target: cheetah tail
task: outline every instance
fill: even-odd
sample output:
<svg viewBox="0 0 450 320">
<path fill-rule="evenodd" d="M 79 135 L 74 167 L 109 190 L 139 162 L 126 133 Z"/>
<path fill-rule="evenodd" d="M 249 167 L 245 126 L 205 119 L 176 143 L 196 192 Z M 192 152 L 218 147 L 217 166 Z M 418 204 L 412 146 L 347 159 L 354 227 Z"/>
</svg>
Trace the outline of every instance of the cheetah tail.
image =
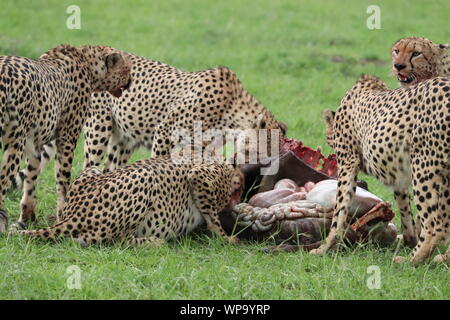
<svg viewBox="0 0 450 320">
<path fill-rule="evenodd" d="M 6 108 L 7 110 L 7 96 L 5 91 L 4 86 L 0 86 L 0 112 L 3 114 L 7 115 Z M 3 129 L 5 124 L 3 118 L 4 117 L 0 117 L 0 139 L 3 135 Z M 0 148 L 1 150 L 1 146 Z"/>
<path fill-rule="evenodd" d="M 45 240 L 55 240 L 59 237 L 64 237 L 75 236 L 73 231 L 68 228 L 69 222 L 68 224 L 69 219 L 66 219 L 60 222 L 59 222 L 51 227 L 33 230 L 25 230 L 19 231 L 19 235 L 35 237 Z"/>
</svg>

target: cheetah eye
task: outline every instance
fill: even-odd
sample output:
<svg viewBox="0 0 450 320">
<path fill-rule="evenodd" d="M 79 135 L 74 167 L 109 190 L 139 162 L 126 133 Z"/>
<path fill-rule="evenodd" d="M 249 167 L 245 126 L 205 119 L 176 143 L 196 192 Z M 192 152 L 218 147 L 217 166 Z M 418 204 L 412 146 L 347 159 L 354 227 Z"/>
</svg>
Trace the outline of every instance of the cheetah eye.
<svg viewBox="0 0 450 320">
<path fill-rule="evenodd" d="M 422 53 L 420 52 L 415 51 L 414 53 L 413 51 L 412 57 L 416 57 L 420 55 Z"/>
<path fill-rule="evenodd" d="M 397 54 L 399 53 L 399 50 L 398 49 L 394 49 L 394 53 Z"/>
</svg>

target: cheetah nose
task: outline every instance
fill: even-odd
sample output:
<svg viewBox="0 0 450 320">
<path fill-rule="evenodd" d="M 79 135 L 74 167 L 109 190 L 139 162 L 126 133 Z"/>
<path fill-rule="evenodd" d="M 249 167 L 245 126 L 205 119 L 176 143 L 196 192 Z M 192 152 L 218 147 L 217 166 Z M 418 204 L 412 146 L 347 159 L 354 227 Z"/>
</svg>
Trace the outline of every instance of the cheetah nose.
<svg viewBox="0 0 450 320">
<path fill-rule="evenodd" d="M 407 66 L 403 64 L 394 64 L 394 67 L 398 70 L 400 71 L 401 70 L 405 68 Z"/>
</svg>

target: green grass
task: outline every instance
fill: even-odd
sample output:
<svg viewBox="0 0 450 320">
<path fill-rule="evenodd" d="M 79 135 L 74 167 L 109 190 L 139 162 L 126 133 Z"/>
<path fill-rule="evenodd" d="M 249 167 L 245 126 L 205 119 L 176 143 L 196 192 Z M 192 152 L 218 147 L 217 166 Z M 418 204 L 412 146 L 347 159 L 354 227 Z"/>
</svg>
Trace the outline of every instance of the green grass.
<svg viewBox="0 0 450 320">
<path fill-rule="evenodd" d="M 398 84 L 390 74 L 390 45 L 398 39 L 410 35 L 425 36 L 437 42 L 449 42 L 448 1 L 377 2 L 381 9 L 381 30 L 366 29 L 366 7 L 378 1 L 245 1 L 239 0 L 217 1 L 76 1 L 81 8 L 82 30 L 67 30 L 65 9 L 75 1 L 43 1 L 3 0 L 0 12 L 0 54 L 8 55 L 15 54 L 36 58 L 45 51 L 61 43 L 84 44 L 105 44 L 193 71 L 225 64 L 237 73 L 247 89 L 289 126 L 289 136 L 297 138 L 312 147 L 321 146 L 327 154 L 332 151 L 325 143 L 321 112 L 326 108 L 336 109 L 341 98 L 362 72 L 379 76 L 394 88 Z M 69 241 L 53 244 L 44 244 L 17 237 L 1 236 L 0 241 L 0 299 L 110 299 L 117 298 L 132 299 L 208 299 L 212 298 L 235 299 L 450 299 L 450 274 L 448 266 L 425 264 L 415 268 L 409 265 L 392 265 L 392 256 L 411 253 L 401 245 L 387 248 L 360 246 L 341 253 L 318 257 L 302 253 L 272 255 L 262 254 L 261 249 L 271 244 L 244 243 L 238 246 L 225 245 L 220 239 L 203 236 L 186 237 L 162 248 L 127 248 L 119 246 L 81 248 Z M 56 203 L 52 161 L 39 179 L 38 193 L 40 226 L 46 224 L 44 217 L 54 213 Z M 73 290 L 67 288 L 67 268 L 76 264 L 82 271 L 82 289 Z M 13 220 L 18 219 L 20 192 L 10 192 L 4 203 Z M 381 289 L 367 288 L 367 267 L 377 265 L 381 272 Z M 393 201 L 391 192 L 372 178 L 367 178 L 371 191 L 386 200 Z M 80 171 L 82 164 L 82 141 L 80 141 L 74 164 L 74 175 Z M 149 152 L 139 151 L 133 156 L 133 160 L 147 157 Z"/>
</svg>

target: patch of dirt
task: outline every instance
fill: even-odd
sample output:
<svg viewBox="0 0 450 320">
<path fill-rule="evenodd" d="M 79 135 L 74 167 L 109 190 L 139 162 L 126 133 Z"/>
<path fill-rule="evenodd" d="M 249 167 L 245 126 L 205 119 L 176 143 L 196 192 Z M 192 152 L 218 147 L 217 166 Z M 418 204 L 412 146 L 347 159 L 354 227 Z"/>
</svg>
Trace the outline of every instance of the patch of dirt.
<svg viewBox="0 0 450 320">
<path fill-rule="evenodd" d="M 336 45 L 345 46 L 350 46 L 354 45 L 354 41 L 353 40 L 345 39 L 332 39 L 327 43 L 331 46 L 338 46 Z"/>
<path fill-rule="evenodd" d="M 13 38 L 9 38 L 1 34 L 0 35 L 0 50 L 2 53 L 2 55 L 12 56 L 16 55 L 20 55 L 22 51 L 23 43 L 23 41 L 18 39 Z"/>
<path fill-rule="evenodd" d="M 375 57 L 371 58 L 366 58 L 359 60 L 359 63 L 364 64 L 371 64 L 380 65 L 384 65 L 388 62 L 379 59 Z"/>
<path fill-rule="evenodd" d="M 359 65 L 373 64 L 378 65 L 385 65 L 389 62 L 381 60 L 375 57 L 369 58 L 364 58 L 359 60 L 351 59 L 344 57 L 336 55 L 332 55 L 330 59 L 333 63 L 344 63 L 354 65 L 358 64 Z"/>
<path fill-rule="evenodd" d="M 349 59 L 339 56 L 332 56 L 331 59 L 332 62 L 337 63 L 352 63 Z"/>
</svg>

